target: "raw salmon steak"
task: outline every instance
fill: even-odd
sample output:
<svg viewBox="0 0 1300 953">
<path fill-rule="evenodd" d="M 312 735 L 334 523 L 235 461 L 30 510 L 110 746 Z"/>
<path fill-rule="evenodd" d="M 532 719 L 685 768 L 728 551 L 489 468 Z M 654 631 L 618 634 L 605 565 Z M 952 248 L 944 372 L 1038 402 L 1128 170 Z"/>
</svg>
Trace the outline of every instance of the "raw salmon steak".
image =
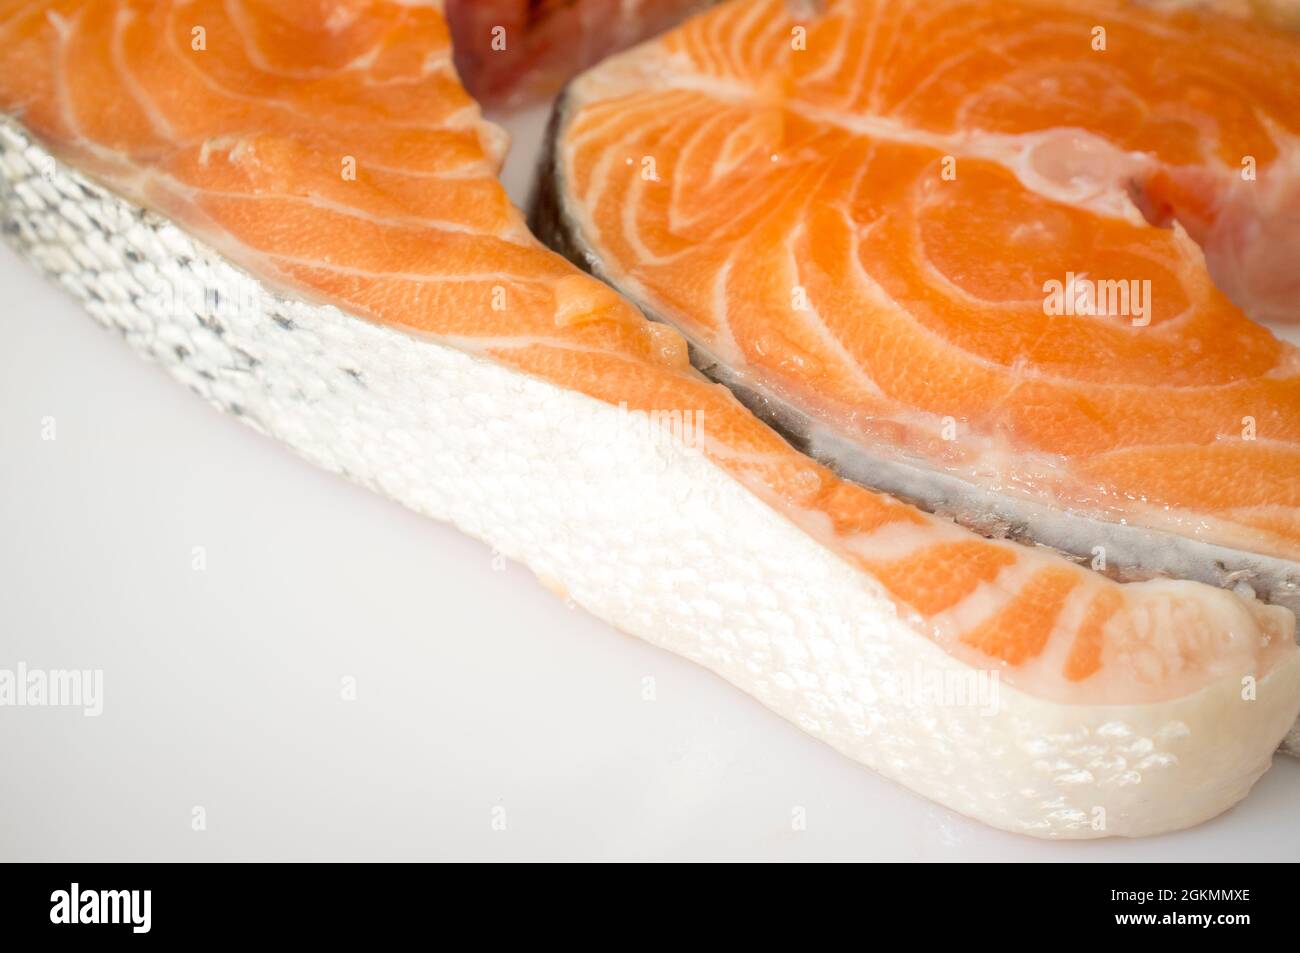
<svg viewBox="0 0 1300 953">
<path fill-rule="evenodd" d="M 708 0 L 446 0 L 446 15 L 452 33 L 455 62 L 469 92 L 484 105 L 510 107 L 552 97 L 567 79 L 590 64 L 669 27 L 693 10 L 706 7 Z"/>
<path fill-rule="evenodd" d="M 1300 352 L 1257 322 L 1300 320 L 1300 35 L 1244 17 L 1103 0 L 942 0 L 936 3 L 835 0 L 816 5 L 757 0 L 727 4 L 589 71 L 573 83 L 556 108 L 543 189 L 532 218 L 539 235 L 688 337 L 699 365 L 807 451 L 856 481 L 894 493 L 983 532 L 1043 543 L 1120 578 L 1176 577 L 1250 589 L 1268 601 L 1300 610 Z"/>
<path fill-rule="evenodd" d="M 459 85 L 439 9 L 405 2 L 3 0 L 0 11 L 0 213 L 8 240 L 103 322 L 206 399 L 317 462 L 484 540 L 611 624 L 707 667 L 843 753 L 958 811 L 1001 828 L 1047 837 L 1133 836 L 1180 828 L 1211 817 L 1245 796 L 1300 711 L 1300 664 L 1291 612 L 1241 593 L 1175 579 L 1120 583 L 1047 550 L 981 536 L 841 477 L 797 450 L 689 363 L 684 339 L 538 243 L 496 179 L 504 140 Z"/>
</svg>

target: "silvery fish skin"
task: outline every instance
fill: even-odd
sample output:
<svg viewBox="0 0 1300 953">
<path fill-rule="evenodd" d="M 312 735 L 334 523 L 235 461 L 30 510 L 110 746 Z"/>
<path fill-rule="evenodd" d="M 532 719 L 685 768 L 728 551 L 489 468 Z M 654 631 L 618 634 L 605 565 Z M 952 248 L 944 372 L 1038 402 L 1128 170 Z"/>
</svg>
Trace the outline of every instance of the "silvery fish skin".
<svg viewBox="0 0 1300 953">
<path fill-rule="evenodd" d="M 856 687 L 876 688 L 913 663 L 937 674 L 969 675 L 969 670 L 886 611 L 849 566 L 700 456 L 667 460 L 664 449 L 630 434 L 618 409 L 428 339 L 279 293 L 254 279 L 159 215 L 133 205 L 54 160 L 13 121 L 0 116 L 0 232 L 22 255 L 81 302 L 95 318 L 214 406 L 295 449 L 308 460 L 484 540 L 570 592 L 575 601 L 612 624 L 710 669 L 846 755 L 956 810 L 1001 828 L 1048 838 L 1146 835 L 1200 823 L 1244 796 L 1270 756 L 1246 736 L 1227 746 L 1217 739 L 1223 715 L 1295 713 L 1283 694 L 1266 692 L 1258 706 L 1241 706 L 1234 684 L 1157 705 L 1059 706 L 1002 687 L 1000 705 L 939 705 L 922 710 L 879 690 L 860 698 Z M 673 553 L 687 537 L 709 578 L 732 580 L 753 572 L 787 584 L 780 607 L 792 626 L 781 653 L 752 624 L 747 594 L 716 603 L 723 613 L 683 613 L 674 573 L 648 572 L 628 547 Z M 1114 776 L 1079 785 L 1095 761 L 1123 766 L 1131 748 L 1163 765 L 1135 785 Z M 564 491 L 571 461 L 589 456 L 594 442 L 599 450 L 582 476 L 605 505 L 590 508 L 583 495 Z M 864 618 L 880 628 L 866 652 L 858 634 L 835 623 Z M 636 585 L 607 585 L 610 569 L 636 566 Z M 714 638 L 720 625 L 748 634 L 735 642 Z M 1108 803 L 1112 827 L 1097 829 L 1095 810 Z M 517 489 L 500 502 L 482 490 L 491 485 Z M 550 450 L 539 459 L 516 450 L 533 444 Z M 1295 682 L 1296 665 L 1271 674 Z M 1043 752 L 1051 752 L 1053 772 L 1040 771 Z M 574 546 L 537 545 L 561 535 Z"/>
</svg>

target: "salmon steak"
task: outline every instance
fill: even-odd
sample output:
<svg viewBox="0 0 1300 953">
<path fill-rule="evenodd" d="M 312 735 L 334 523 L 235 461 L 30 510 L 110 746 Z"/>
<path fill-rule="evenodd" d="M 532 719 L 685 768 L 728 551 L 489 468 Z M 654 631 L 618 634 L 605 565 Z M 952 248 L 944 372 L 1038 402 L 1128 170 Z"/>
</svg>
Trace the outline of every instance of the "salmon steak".
<svg viewBox="0 0 1300 953">
<path fill-rule="evenodd" d="M 506 142 L 463 89 L 453 64 L 450 33 L 438 5 L 334 0 L 2 0 L 0 17 L 0 229 L 15 248 L 130 344 L 208 401 L 321 465 L 482 539 L 612 625 L 704 666 L 845 755 L 952 809 L 1001 829 L 1055 839 L 1136 836 L 1188 827 L 1222 812 L 1248 794 L 1300 713 L 1300 665 L 1293 613 L 1252 593 L 1183 579 L 1118 580 L 1046 548 L 986 536 L 846 478 L 798 449 L 690 362 L 688 339 L 538 242 L 496 179 Z M 782 6 L 729 7 L 670 39 L 725 36 L 732 20 L 788 33 Z M 764 237 L 784 222 L 781 196 L 746 191 L 753 176 L 725 185 L 729 215 L 763 203 L 773 218 L 748 230 Z M 720 174 L 751 161 L 747 146 L 772 132 L 762 119 L 735 126 L 712 168 Z M 979 176 L 1009 203 L 1025 201 L 991 164 L 961 161 L 959 176 Z M 687 246 L 658 227 L 634 247 L 668 258 Z M 1277 343 L 1260 335 L 1230 361 L 1283 360 Z M 788 80 L 771 71 L 766 93 L 778 107 Z M 701 74 L 697 92 L 747 87 Z M 819 163 L 821 134 L 807 126 L 807 163 Z M 1220 302 L 1213 316 L 1244 335 L 1232 309 Z M 829 288 L 808 279 L 810 300 L 824 309 Z M 828 218 L 824 253 L 832 256 L 841 227 Z M 708 149 L 681 121 L 677 144 Z M 613 116 L 592 99 L 599 137 Z M 1152 257 L 1173 255 L 1151 228 Z M 710 222 L 695 217 L 701 248 L 709 244 Z M 624 162 L 595 158 L 607 178 Z M 632 127 L 658 128 L 637 111 Z"/>
<path fill-rule="evenodd" d="M 812 5 L 759 0 L 726 4 L 581 76 L 558 103 L 533 225 L 541 237 L 688 337 L 698 364 L 809 453 L 852 480 L 890 492 L 980 531 L 1048 545 L 1119 579 L 1175 577 L 1249 589 L 1269 602 L 1300 610 L 1300 351 L 1265 328 L 1300 318 L 1300 34 L 1244 17 L 1107 0 L 831 1 Z"/>
</svg>

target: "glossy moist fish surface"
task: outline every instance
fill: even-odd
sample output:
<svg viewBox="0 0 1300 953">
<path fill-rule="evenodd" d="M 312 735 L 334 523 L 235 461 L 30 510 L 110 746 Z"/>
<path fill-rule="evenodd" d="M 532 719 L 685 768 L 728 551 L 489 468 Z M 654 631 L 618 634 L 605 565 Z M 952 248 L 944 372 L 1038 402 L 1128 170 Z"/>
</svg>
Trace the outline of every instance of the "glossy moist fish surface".
<svg viewBox="0 0 1300 953">
<path fill-rule="evenodd" d="M 557 109 L 535 227 L 551 243 L 687 335 L 700 364 L 806 449 L 855 479 L 889 490 L 989 533 L 1040 541 L 1121 576 L 1169 575 L 1229 586 L 1246 584 L 1277 604 L 1300 606 L 1300 353 L 1254 320 L 1300 318 L 1300 37 L 1248 18 L 1125 3 L 1044 0 L 909 2 L 846 0 L 807 5 L 760 0 L 726 5 L 590 71 L 572 84 Z"/>
<path fill-rule="evenodd" d="M 458 84 L 438 9 L 397 3 L 95 2 L 0 3 L 0 165 L 6 236 L 101 318 L 207 398 L 321 462 L 500 546 L 613 623 L 713 669 L 834 747 L 939 801 L 1001 827 L 1047 836 L 1137 835 L 1196 823 L 1243 797 L 1300 709 L 1292 614 L 1223 590 L 1173 580 L 1120 584 L 1043 550 L 987 539 L 847 481 L 795 450 L 687 362 L 684 340 L 536 242 L 496 181 L 503 141 Z M 1002 686 L 996 705 L 925 699 L 926 678 L 985 674 Z M 666 447 L 654 430 L 665 417 L 676 426 Z"/>
</svg>

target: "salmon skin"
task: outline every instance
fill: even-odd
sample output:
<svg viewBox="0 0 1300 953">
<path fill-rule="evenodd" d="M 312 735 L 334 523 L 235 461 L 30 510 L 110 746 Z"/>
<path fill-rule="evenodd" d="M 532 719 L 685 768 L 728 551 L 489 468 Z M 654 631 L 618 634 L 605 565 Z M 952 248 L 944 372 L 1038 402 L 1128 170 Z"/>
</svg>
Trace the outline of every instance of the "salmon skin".
<svg viewBox="0 0 1300 953">
<path fill-rule="evenodd" d="M 687 361 L 685 340 L 537 242 L 496 180 L 504 139 L 461 88 L 451 64 L 448 30 L 436 7 L 399 2 L 3 0 L 0 12 L 0 233 L 130 344 L 209 401 L 320 464 L 482 539 L 609 623 L 709 668 L 837 750 L 940 803 L 999 828 L 1045 837 L 1137 836 L 1194 825 L 1245 797 L 1300 711 L 1300 664 L 1291 612 L 1239 593 L 1174 579 L 1119 583 L 1043 549 L 990 539 L 845 480 L 793 448 Z"/>
<path fill-rule="evenodd" d="M 567 79 L 592 63 L 672 26 L 689 13 L 707 6 L 709 0 L 486 0 L 447 0 L 446 13 L 453 38 L 456 64 L 469 92 L 484 105 L 508 109 L 552 97 Z"/>
<path fill-rule="evenodd" d="M 1294 319 L 1300 305 L 1300 36 L 1245 19 L 1155 5 L 1047 0 L 904 2 L 833 0 L 815 7 L 760 0 L 721 6 L 660 38 L 599 65 L 572 83 L 556 107 L 531 224 L 543 239 L 688 336 L 696 363 L 798 446 L 848 477 L 956 519 L 981 533 L 1045 544 L 1120 579 L 1171 577 L 1250 589 L 1272 603 L 1300 610 L 1300 352 L 1256 323 L 1213 280 L 1263 317 Z"/>
</svg>

